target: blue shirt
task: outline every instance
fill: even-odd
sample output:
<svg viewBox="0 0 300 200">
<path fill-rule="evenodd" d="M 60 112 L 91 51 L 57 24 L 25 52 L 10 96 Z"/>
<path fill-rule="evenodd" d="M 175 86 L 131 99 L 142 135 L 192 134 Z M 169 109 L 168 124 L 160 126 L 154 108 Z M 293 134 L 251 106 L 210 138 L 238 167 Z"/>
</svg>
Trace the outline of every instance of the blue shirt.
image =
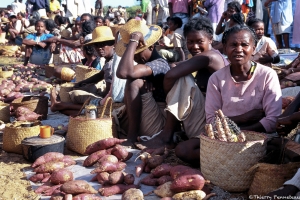
<svg viewBox="0 0 300 200">
<path fill-rule="evenodd" d="M 47 0 L 29 0 L 29 3 L 33 5 L 32 11 L 38 11 L 40 9 L 46 9 L 46 12 L 50 12 L 50 8 L 49 1 Z"/>
<path fill-rule="evenodd" d="M 292 0 L 278 0 L 274 2 L 273 1 L 274 11 L 274 12 L 272 16 L 272 23 L 281 23 L 281 25 L 286 25 L 284 26 L 290 25 L 293 21 L 292 3 Z"/>
</svg>

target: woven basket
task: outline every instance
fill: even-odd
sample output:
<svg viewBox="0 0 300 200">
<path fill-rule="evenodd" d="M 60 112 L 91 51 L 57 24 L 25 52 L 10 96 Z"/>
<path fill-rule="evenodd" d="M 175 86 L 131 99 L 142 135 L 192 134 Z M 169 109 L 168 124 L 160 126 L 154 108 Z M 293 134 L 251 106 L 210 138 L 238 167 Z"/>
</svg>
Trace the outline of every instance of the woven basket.
<svg viewBox="0 0 300 200">
<path fill-rule="evenodd" d="M 88 68 L 88 66 L 78 65 L 77 66 L 75 70 L 76 72 L 76 82 L 79 82 L 88 78 L 100 72 L 99 70 L 95 69 Z"/>
<path fill-rule="evenodd" d="M 61 85 L 59 93 L 60 99 L 63 102 L 72 102 L 71 98 L 70 97 L 69 92 L 73 90 L 74 84 L 75 83 L 65 83 Z"/>
<path fill-rule="evenodd" d="M 200 136 L 200 159 L 201 171 L 206 179 L 210 180 L 214 184 L 230 192 L 242 192 L 248 190 L 253 179 L 254 173 L 249 172 L 249 169 L 256 164 L 265 155 L 266 151 L 266 137 L 262 134 L 250 131 L 242 131 L 245 133 L 247 141 L 242 143 L 234 142 L 224 142 L 217 140 L 213 140 L 202 134 Z"/>
<path fill-rule="evenodd" d="M 104 108 L 104 104 L 103 106 L 98 106 L 97 109 L 97 117 L 101 117 L 101 116 L 104 111 L 104 115 L 107 116 L 108 116 L 110 112 L 109 108 L 105 107 L 107 108 Z M 112 110 L 118 109 L 119 108 L 123 106 L 124 105 L 126 104 L 122 103 L 112 103 Z"/>
<path fill-rule="evenodd" d="M 52 77 L 54 74 L 55 68 L 54 64 L 48 64 L 50 65 L 45 65 L 45 76 L 48 78 Z"/>
<path fill-rule="evenodd" d="M 7 71 L 2 71 L 1 69 L 0 74 L 0 78 L 7 78 L 12 76 L 13 74 L 13 70 L 11 69 Z"/>
<path fill-rule="evenodd" d="M 0 120 L 7 123 L 10 122 L 10 105 L 2 102 L 0 102 Z"/>
<path fill-rule="evenodd" d="M 20 47 L 16 45 L 2 45 L 4 46 L 0 46 L 0 55 L 9 56 L 14 56 L 16 51 L 21 49 L 20 48 Z"/>
<path fill-rule="evenodd" d="M 25 97 L 19 98 L 14 100 L 12 103 L 12 105 L 15 111 L 18 107 L 22 106 L 25 107 L 38 114 L 42 115 L 42 119 L 47 119 L 48 109 L 48 97 L 44 96 L 27 96 Z"/>
<path fill-rule="evenodd" d="M 7 124 L 4 130 L 3 137 L 3 150 L 7 152 L 11 152 L 19 154 L 22 154 L 22 146 L 21 144 L 22 140 L 26 138 L 26 137 L 30 137 L 39 135 L 40 130 L 40 126 L 38 125 L 31 127 L 19 127 L 21 126 L 13 127 L 15 126 L 10 127 L 11 125 L 12 124 Z"/>
<path fill-rule="evenodd" d="M 117 135 L 116 127 L 110 111 L 110 115 L 106 119 L 103 111 L 101 118 L 93 119 L 86 119 L 85 116 L 75 117 L 77 118 L 70 117 L 68 128 L 67 139 L 67 148 L 80 154 L 84 154 L 87 146 L 97 141 L 108 138 L 112 138 Z M 112 102 L 112 98 L 108 98 L 104 106 L 107 106 L 108 102 Z M 111 112 L 112 107 L 112 103 L 110 103 L 110 110 Z"/>
<path fill-rule="evenodd" d="M 62 67 L 61 72 L 61 80 L 68 81 L 70 81 L 74 79 L 76 75 L 74 70 L 73 70 L 70 68 L 66 67 Z"/>
<path fill-rule="evenodd" d="M 292 163 L 282 164 L 280 165 L 264 163 L 260 163 L 252 167 L 250 171 L 254 170 L 255 172 L 254 178 L 249 190 L 249 195 L 265 195 L 283 186 L 284 182 L 292 178 L 300 167 L 300 162 L 290 162 Z"/>
</svg>

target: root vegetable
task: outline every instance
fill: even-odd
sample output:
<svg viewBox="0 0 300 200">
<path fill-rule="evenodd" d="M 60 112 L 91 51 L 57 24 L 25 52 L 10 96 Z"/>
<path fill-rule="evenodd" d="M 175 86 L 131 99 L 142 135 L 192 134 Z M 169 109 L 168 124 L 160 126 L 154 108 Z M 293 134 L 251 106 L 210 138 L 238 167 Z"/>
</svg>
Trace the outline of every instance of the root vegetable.
<svg viewBox="0 0 300 200">
<path fill-rule="evenodd" d="M 143 200 L 144 198 L 143 192 L 140 189 L 132 188 L 126 191 L 122 194 L 122 200 Z"/>
<path fill-rule="evenodd" d="M 122 171 L 116 171 L 118 172 L 114 172 L 109 175 L 108 180 L 109 184 L 113 185 L 121 183 L 125 182 L 124 181 L 124 175 Z"/>
<path fill-rule="evenodd" d="M 167 175 L 163 175 L 165 176 L 161 176 L 160 179 L 159 177 L 157 181 L 158 185 L 161 185 L 165 183 L 174 180 L 170 177 L 172 176 Z"/>
<path fill-rule="evenodd" d="M 122 194 L 126 191 L 132 188 L 134 188 L 138 189 L 140 187 L 137 185 L 130 185 L 118 184 L 116 185 L 111 186 L 107 187 L 104 187 L 99 189 L 99 193 L 103 196 L 111 196 L 117 194 Z"/>
<path fill-rule="evenodd" d="M 35 193 L 40 194 L 44 191 L 52 187 L 53 185 L 49 183 L 46 183 L 38 187 L 35 191 Z"/>
<path fill-rule="evenodd" d="M 246 137 L 244 133 L 242 132 L 239 134 L 238 134 L 237 138 L 238 142 L 245 142 L 246 141 Z"/>
<path fill-rule="evenodd" d="M 165 183 L 164 184 L 157 187 L 154 191 L 155 194 L 160 197 L 172 197 L 175 193 L 171 190 L 171 186 L 172 182 L 170 181 Z"/>
<path fill-rule="evenodd" d="M 144 169 L 145 174 L 146 173 L 150 173 L 152 169 L 150 168 L 148 164 L 147 163 Z"/>
<path fill-rule="evenodd" d="M 118 163 L 118 158 L 116 156 L 112 155 L 105 155 L 101 157 L 98 161 L 99 165 L 101 165 L 106 162 L 113 163 L 115 164 Z"/>
<path fill-rule="evenodd" d="M 121 159 L 120 161 L 125 162 L 129 160 L 129 158 L 130 160 L 133 155 L 133 153 L 132 152 L 128 152 L 128 154 L 126 158 L 125 159 Z"/>
<path fill-rule="evenodd" d="M 70 156 L 67 155 L 63 157 L 63 160 L 65 167 L 69 166 L 77 164 L 76 163 L 76 161 Z"/>
<path fill-rule="evenodd" d="M 32 165 L 32 167 L 36 167 L 45 163 L 53 161 L 62 161 L 64 157 L 65 156 L 61 153 L 55 152 L 49 152 L 38 158 L 36 160 Z"/>
<path fill-rule="evenodd" d="M 205 127 L 206 133 L 210 139 L 215 139 L 212 125 L 210 124 L 206 124 Z"/>
<path fill-rule="evenodd" d="M 135 169 L 135 173 L 137 177 L 141 177 L 140 176 L 144 170 L 146 165 L 145 161 L 144 163 L 143 161 L 142 163 L 136 166 Z"/>
<path fill-rule="evenodd" d="M 87 154 L 89 155 L 97 151 L 107 149 L 116 145 L 117 144 L 121 144 L 123 142 L 127 141 L 126 139 L 110 138 L 102 140 L 101 140 L 91 144 L 86 148 L 85 154 Z"/>
<path fill-rule="evenodd" d="M 64 162 L 57 162 L 54 161 L 50 162 L 43 164 L 38 167 L 34 169 L 34 172 L 39 173 L 51 173 L 56 170 L 59 169 L 65 168 L 64 167 Z"/>
<path fill-rule="evenodd" d="M 127 158 L 128 154 L 128 152 L 125 147 L 122 146 L 118 144 L 116 145 L 115 145 L 111 152 L 111 154 L 115 156 L 120 160 L 125 160 Z"/>
<path fill-rule="evenodd" d="M 172 167 L 170 171 L 170 175 L 174 181 L 177 177 L 178 177 L 182 175 L 189 174 L 198 174 L 202 176 L 203 176 L 201 172 L 200 171 L 187 166 L 181 165 L 177 165 L 173 167 Z"/>
<path fill-rule="evenodd" d="M 235 138 L 232 134 L 227 122 L 223 113 L 219 108 L 218 112 L 217 110 L 216 113 L 219 117 L 223 126 L 225 134 L 227 141 L 232 142 L 236 141 L 235 140 L 234 138 Z"/>
<path fill-rule="evenodd" d="M 62 184 L 68 181 L 70 181 L 74 180 L 74 177 L 72 172 L 67 169 L 61 169 L 54 171 L 51 175 L 50 182 L 54 184 Z"/>
<path fill-rule="evenodd" d="M 75 196 L 71 199 L 74 200 L 101 200 L 101 198 L 93 194 L 80 194 Z"/>
<path fill-rule="evenodd" d="M 65 183 L 61 186 L 61 191 L 62 191 L 67 194 L 78 194 L 85 193 L 92 194 L 96 194 L 97 192 L 93 187 L 88 184 L 89 183 L 83 180 L 72 180 L 74 181 L 69 181 Z"/>
<path fill-rule="evenodd" d="M 158 184 L 158 179 L 153 177 L 153 176 L 154 175 L 150 174 L 148 175 L 141 180 L 141 183 L 145 185 L 152 186 L 157 186 Z"/>
<path fill-rule="evenodd" d="M 178 193 L 171 197 L 175 200 L 191 200 L 189 199 L 203 200 L 206 196 L 205 192 L 204 192 L 201 190 L 192 190 L 190 191 Z"/>
<path fill-rule="evenodd" d="M 105 155 L 107 155 L 107 154 L 106 150 L 99 150 L 101 151 L 97 151 L 88 156 L 84 161 L 83 164 L 84 167 L 88 167 L 93 165 L 101 158 Z"/>
<path fill-rule="evenodd" d="M 151 171 L 151 175 L 152 173 L 154 177 L 160 177 L 166 175 L 170 175 L 170 171 L 172 167 L 171 165 L 167 164 L 162 164 L 158 166 Z"/>
<path fill-rule="evenodd" d="M 159 147 L 161 148 L 154 149 L 154 150 L 151 154 L 151 156 L 158 155 L 164 155 L 165 151 L 166 148 L 164 147 Z"/>
<path fill-rule="evenodd" d="M 50 173 L 40 173 L 36 174 L 30 177 L 29 180 L 36 183 L 37 182 L 42 182 L 43 179 L 47 177 L 50 177 L 51 176 Z"/>
<path fill-rule="evenodd" d="M 102 173 L 98 173 L 96 177 L 96 180 L 102 185 L 106 184 L 108 182 L 110 174 L 106 172 L 100 172 Z"/>
<path fill-rule="evenodd" d="M 92 171 L 91 170 L 91 174 L 102 172 L 106 172 L 111 173 L 116 171 L 120 171 L 124 169 L 126 167 L 126 163 L 120 162 L 116 163 L 104 162 Z"/>
<path fill-rule="evenodd" d="M 42 195 L 45 196 L 50 196 L 57 190 L 58 193 L 60 186 L 61 188 L 61 183 L 60 185 L 56 185 L 49 188 L 42 192 Z"/>
<path fill-rule="evenodd" d="M 135 178 L 133 174 L 128 174 L 124 176 L 124 183 L 128 185 L 134 184 Z"/>
<path fill-rule="evenodd" d="M 147 164 L 151 169 L 155 168 L 163 163 L 163 162 L 165 158 L 164 156 L 156 155 L 148 159 L 148 163 Z"/>
<path fill-rule="evenodd" d="M 215 121 L 218 134 L 218 138 L 221 142 L 222 141 L 226 142 L 227 141 L 226 136 L 224 130 L 222 126 L 222 124 L 219 117 L 217 115 L 216 120 L 217 121 Z"/>
<path fill-rule="evenodd" d="M 201 175 L 197 174 L 190 173 L 190 174 L 181 175 L 173 181 L 171 186 L 171 190 L 176 193 L 181 192 L 192 190 L 201 190 L 203 187 L 205 183 L 205 181 L 203 177 Z"/>
</svg>

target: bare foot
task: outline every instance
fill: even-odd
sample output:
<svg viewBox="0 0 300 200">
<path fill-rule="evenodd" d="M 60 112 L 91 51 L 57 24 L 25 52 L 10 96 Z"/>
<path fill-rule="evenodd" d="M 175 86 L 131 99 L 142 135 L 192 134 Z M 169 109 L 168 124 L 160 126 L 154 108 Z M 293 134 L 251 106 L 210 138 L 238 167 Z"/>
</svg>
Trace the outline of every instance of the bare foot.
<svg viewBox="0 0 300 200">
<path fill-rule="evenodd" d="M 164 132 L 162 131 L 159 135 L 150 140 L 147 141 L 143 141 L 139 140 L 141 142 L 136 142 L 135 145 L 137 148 L 143 150 L 141 149 L 149 148 L 153 149 L 158 148 L 164 146 L 165 146 L 170 149 L 172 149 L 176 146 L 172 139 L 173 138 L 167 140 Z M 171 134 L 172 136 L 174 135 L 172 134 Z"/>
</svg>

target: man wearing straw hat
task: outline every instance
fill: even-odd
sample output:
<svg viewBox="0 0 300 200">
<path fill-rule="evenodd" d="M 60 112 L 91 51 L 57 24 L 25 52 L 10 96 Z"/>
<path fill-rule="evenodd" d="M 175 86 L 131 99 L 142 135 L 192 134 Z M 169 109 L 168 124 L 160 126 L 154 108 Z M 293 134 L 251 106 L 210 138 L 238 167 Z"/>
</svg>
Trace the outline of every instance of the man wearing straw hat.
<svg viewBox="0 0 300 200">
<path fill-rule="evenodd" d="M 122 129 L 122 131 L 127 137 L 127 141 L 125 145 L 133 145 L 133 143 L 137 141 L 137 137 L 140 136 L 152 137 L 156 133 L 157 133 L 164 127 L 165 119 L 165 114 L 164 110 L 166 97 L 163 88 L 163 82 L 164 76 L 170 69 L 168 63 L 159 55 L 154 46 L 154 43 L 158 41 L 162 34 L 162 30 L 159 26 L 155 25 L 148 26 L 140 20 L 132 19 L 120 28 L 119 32 L 122 39 L 116 44 L 116 54 L 121 57 L 121 59 L 116 73 L 119 78 L 127 80 L 124 99 L 125 109 L 120 111 L 119 116 L 119 124 Z M 136 65 L 133 64 L 133 59 L 138 64 Z"/>
</svg>

